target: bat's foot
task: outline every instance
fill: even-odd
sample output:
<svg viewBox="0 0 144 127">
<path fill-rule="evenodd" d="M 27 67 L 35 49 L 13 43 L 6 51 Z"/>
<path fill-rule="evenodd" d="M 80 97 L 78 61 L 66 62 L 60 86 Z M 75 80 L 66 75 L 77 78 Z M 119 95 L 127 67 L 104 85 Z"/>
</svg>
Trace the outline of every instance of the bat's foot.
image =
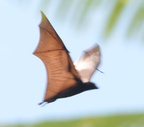
<svg viewBox="0 0 144 127">
<path fill-rule="evenodd" d="M 98 71 L 104 74 L 104 72 L 98 69 L 97 68 Z"/>
<path fill-rule="evenodd" d="M 45 102 L 42 102 L 40 103 L 37 104 L 40 105 L 44 103 Z"/>
<path fill-rule="evenodd" d="M 42 106 L 42 107 L 51 102 L 55 101 L 57 99 L 47 99 L 49 100 L 45 100 L 42 102 L 41 102 L 37 104 Z"/>
<path fill-rule="evenodd" d="M 44 100 L 43 102 L 37 104 L 39 105 L 43 106 L 42 107 L 46 105 L 47 104 Z"/>
</svg>

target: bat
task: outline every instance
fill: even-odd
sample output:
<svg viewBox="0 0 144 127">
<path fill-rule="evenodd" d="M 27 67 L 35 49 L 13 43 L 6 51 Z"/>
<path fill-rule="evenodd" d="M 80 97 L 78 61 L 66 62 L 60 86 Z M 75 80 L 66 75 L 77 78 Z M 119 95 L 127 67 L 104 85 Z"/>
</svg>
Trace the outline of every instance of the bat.
<svg viewBox="0 0 144 127">
<path fill-rule="evenodd" d="M 97 68 L 100 63 L 100 47 L 97 45 L 90 49 L 84 52 L 84 53 L 80 59 L 73 64 L 73 63 L 68 51 L 63 42 L 52 26 L 51 24 L 43 12 L 41 12 L 42 18 L 42 20 L 39 26 L 40 30 L 40 38 L 39 43 L 36 49 L 33 54 L 42 60 L 45 65 L 47 72 L 47 86 L 45 94 L 43 101 L 38 104 L 41 104 L 45 102 L 49 103 L 53 102 L 58 99 L 72 96 L 78 94 L 87 90 L 98 89 L 98 87 L 93 83 L 89 81 L 91 77 Z"/>
</svg>

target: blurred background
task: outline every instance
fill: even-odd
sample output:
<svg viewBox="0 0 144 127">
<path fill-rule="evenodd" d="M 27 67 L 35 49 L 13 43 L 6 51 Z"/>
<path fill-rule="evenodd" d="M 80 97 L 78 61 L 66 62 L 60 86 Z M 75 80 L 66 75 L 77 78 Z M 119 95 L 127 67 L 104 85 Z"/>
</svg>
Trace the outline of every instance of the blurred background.
<svg viewBox="0 0 144 127">
<path fill-rule="evenodd" d="M 140 127 L 144 126 L 144 78 L 144 0 L 64 0 L 0 0 L 0 127 L 9 127 L 13 126 L 22 127 L 44 127 L 48 126 L 91 127 L 97 126 L 101 127 Z M 73 61 L 77 60 L 85 49 L 89 48 L 96 43 L 100 45 L 102 55 L 100 68 L 99 69 L 105 73 L 103 74 L 97 71 L 90 80 L 99 86 L 99 89 L 85 92 L 75 96 L 63 99 L 60 99 L 53 103 L 46 105 L 42 107 L 37 104 L 42 101 L 44 95 L 46 84 L 46 72 L 45 67 L 41 60 L 32 54 L 38 44 L 39 38 L 39 30 L 38 26 L 41 21 L 41 16 L 40 11 L 44 12 L 70 52 Z"/>
</svg>

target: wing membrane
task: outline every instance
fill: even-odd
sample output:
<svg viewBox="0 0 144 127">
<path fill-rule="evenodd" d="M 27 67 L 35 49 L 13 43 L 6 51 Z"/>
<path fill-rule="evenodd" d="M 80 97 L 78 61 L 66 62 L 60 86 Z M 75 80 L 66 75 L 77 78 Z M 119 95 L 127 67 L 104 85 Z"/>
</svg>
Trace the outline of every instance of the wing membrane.
<svg viewBox="0 0 144 127">
<path fill-rule="evenodd" d="M 89 82 L 91 77 L 92 77 L 93 74 L 96 70 L 100 63 L 100 49 L 98 45 L 97 45 L 92 48 L 84 52 L 84 53 L 79 60 L 74 63 L 75 66 L 80 76 L 82 81 L 85 82 Z"/>
<path fill-rule="evenodd" d="M 42 21 L 40 25 L 39 24 L 40 30 L 40 40 L 38 46 L 35 51 L 34 54 L 35 55 L 41 59 L 44 63 L 48 74 L 47 80 L 48 79 L 46 92 L 45 94 L 44 101 L 49 99 L 55 96 L 59 93 L 72 86 L 76 84 L 76 77 L 79 81 L 80 79 L 79 75 L 75 68 L 69 55 L 67 50 L 62 41 L 50 23 L 44 14 L 42 12 Z"/>
</svg>

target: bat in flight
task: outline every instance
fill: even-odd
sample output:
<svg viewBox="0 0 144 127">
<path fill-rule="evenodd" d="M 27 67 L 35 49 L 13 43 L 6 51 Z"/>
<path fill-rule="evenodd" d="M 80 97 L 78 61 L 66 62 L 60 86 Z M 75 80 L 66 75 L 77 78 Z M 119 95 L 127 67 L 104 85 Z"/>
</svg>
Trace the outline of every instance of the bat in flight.
<svg viewBox="0 0 144 127">
<path fill-rule="evenodd" d="M 90 79 L 93 74 L 96 70 L 98 66 L 100 63 L 100 49 L 98 45 L 96 45 L 90 49 L 85 51 L 79 60 L 74 63 L 74 65 L 72 61 L 68 51 L 63 42 L 56 32 L 47 18 L 44 14 L 45 13 L 41 12 L 42 16 L 42 20 L 40 26 L 39 24 L 40 32 L 40 40 L 38 45 L 36 49 L 33 54 L 35 55 L 42 60 L 45 65 L 47 72 L 47 85 L 46 92 L 44 98 L 44 100 L 40 103 L 39 104 L 46 102 L 51 103 L 49 102 L 54 102 L 56 99 L 63 98 L 71 96 L 78 94 L 87 90 L 95 89 L 99 89 L 98 88 L 94 83 L 90 82 Z"/>
</svg>

